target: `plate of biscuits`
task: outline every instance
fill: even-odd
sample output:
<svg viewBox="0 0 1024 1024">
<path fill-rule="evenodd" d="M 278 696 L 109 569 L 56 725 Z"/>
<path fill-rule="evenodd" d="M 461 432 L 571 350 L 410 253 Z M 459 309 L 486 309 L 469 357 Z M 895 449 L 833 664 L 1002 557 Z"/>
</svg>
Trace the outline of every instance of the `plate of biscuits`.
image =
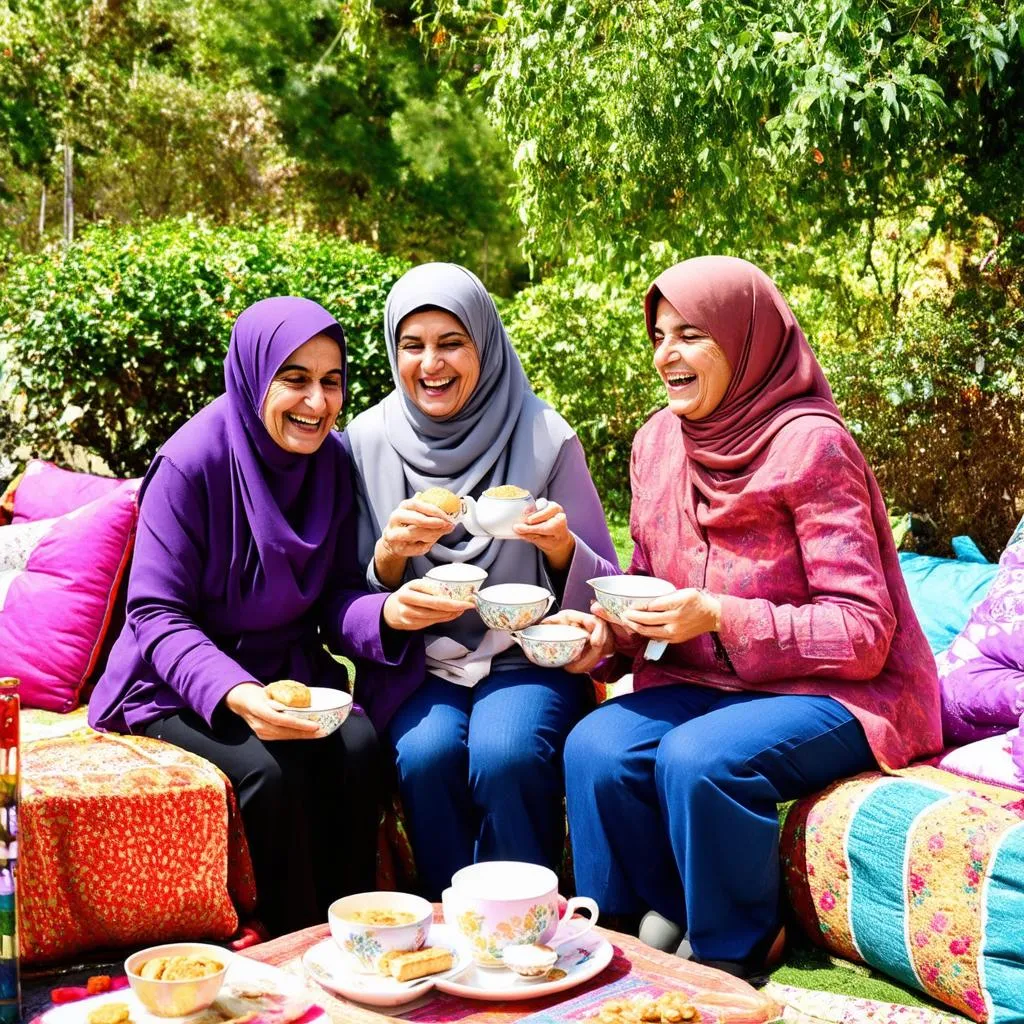
<svg viewBox="0 0 1024 1024">
<path fill-rule="evenodd" d="M 442 925 L 432 925 L 426 946 L 413 952 L 394 952 L 381 957 L 379 973 L 369 974 L 355 972 L 333 938 L 327 939 L 310 948 L 302 956 L 303 967 L 310 976 L 330 992 L 355 1002 L 378 1007 L 395 1007 L 411 1002 L 428 993 L 438 981 L 458 975 L 469 967 L 472 960 L 467 944 Z"/>
</svg>

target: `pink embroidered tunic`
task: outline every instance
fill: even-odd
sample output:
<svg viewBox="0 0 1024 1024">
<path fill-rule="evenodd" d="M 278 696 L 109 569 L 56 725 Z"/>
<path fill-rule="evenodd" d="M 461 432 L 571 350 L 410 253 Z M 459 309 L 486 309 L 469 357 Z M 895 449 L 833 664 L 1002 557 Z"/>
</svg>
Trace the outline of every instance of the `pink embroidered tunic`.
<svg viewBox="0 0 1024 1024">
<path fill-rule="evenodd" d="M 742 500 L 714 502 L 697 491 L 678 418 L 667 409 L 656 414 L 638 433 L 633 445 L 631 530 L 636 546 L 630 572 L 666 578 L 681 588 L 704 588 L 722 599 L 721 630 L 670 647 L 659 662 L 645 661 L 641 647 L 631 650 L 635 689 L 681 682 L 769 693 L 832 696 L 858 718 L 880 767 L 892 770 L 941 748 L 939 691 L 934 660 L 912 609 L 877 486 L 853 438 L 836 419 L 820 415 L 802 415 L 784 424 L 741 473 Z M 611 679 L 629 667 L 618 657 L 598 674 Z"/>
</svg>

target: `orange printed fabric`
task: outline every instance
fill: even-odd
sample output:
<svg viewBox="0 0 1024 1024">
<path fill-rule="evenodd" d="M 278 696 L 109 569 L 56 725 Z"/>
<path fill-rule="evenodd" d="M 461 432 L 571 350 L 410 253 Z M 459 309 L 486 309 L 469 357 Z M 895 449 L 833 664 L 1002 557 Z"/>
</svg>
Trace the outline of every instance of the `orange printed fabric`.
<svg viewBox="0 0 1024 1024">
<path fill-rule="evenodd" d="M 184 938 L 227 938 L 238 929 L 238 908 L 249 912 L 256 901 L 252 870 L 233 792 L 222 774 L 206 760 L 156 739 L 95 733 L 85 725 L 85 708 L 66 716 L 26 711 L 23 722 L 19 903 L 21 952 L 25 962 L 43 962 L 101 947 L 139 945 Z"/>
</svg>

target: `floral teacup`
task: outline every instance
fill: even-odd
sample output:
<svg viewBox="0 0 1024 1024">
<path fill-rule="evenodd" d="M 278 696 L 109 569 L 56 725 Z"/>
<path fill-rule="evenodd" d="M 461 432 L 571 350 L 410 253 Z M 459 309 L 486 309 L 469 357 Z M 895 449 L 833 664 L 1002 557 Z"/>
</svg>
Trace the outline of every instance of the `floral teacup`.
<svg viewBox="0 0 1024 1024">
<path fill-rule="evenodd" d="M 531 584 L 507 583 L 490 586 L 478 591 L 475 596 L 478 612 L 485 625 L 490 629 L 508 631 L 521 630 L 537 622 L 546 615 L 554 600 L 553 595 L 545 588 Z"/>
<path fill-rule="evenodd" d="M 540 865 L 510 861 L 489 861 L 471 865 L 455 873 L 451 887 L 442 894 L 445 921 L 469 940 L 474 960 L 481 966 L 502 967 L 502 951 L 506 946 L 534 943 L 544 943 L 554 946 L 580 937 L 592 928 L 598 920 L 598 905 L 588 897 L 574 897 L 567 902 L 565 913 L 560 922 L 558 914 L 557 878 L 553 871 Z M 590 919 L 572 919 L 576 909 L 584 909 L 590 913 Z"/>
<path fill-rule="evenodd" d="M 382 955 L 393 951 L 411 952 L 422 948 L 429 933 L 433 911 L 432 905 L 426 900 L 413 894 L 380 891 L 355 894 L 335 900 L 328 909 L 328 918 L 331 934 L 351 969 L 358 973 L 377 973 Z"/>
<path fill-rule="evenodd" d="M 489 575 L 486 571 L 474 565 L 455 562 L 432 567 L 424 577 L 435 584 L 442 595 L 456 600 L 471 601 L 473 595 L 482 585 Z"/>
<path fill-rule="evenodd" d="M 541 667 L 557 668 L 565 665 L 580 657 L 587 645 L 589 634 L 580 627 L 555 623 L 539 623 L 512 634 L 514 639 L 521 647 L 528 660 Z"/>
</svg>

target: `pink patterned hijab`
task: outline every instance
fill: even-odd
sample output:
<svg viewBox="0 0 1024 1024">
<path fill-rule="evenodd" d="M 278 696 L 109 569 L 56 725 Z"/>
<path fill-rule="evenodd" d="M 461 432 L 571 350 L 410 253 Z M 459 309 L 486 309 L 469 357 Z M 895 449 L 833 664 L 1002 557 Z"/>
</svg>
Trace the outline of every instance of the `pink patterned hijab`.
<svg viewBox="0 0 1024 1024">
<path fill-rule="evenodd" d="M 700 420 L 680 419 L 686 451 L 694 472 L 694 483 L 709 501 L 734 496 L 748 466 L 786 423 L 800 416 L 819 415 L 843 422 L 823 373 L 797 321 L 772 279 L 752 264 L 736 257 L 706 256 L 683 261 L 662 273 L 649 288 L 645 300 L 646 329 L 653 342 L 657 304 L 663 296 L 687 322 L 705 331 L 723 349 L 734 372 L 721 403 L 709 416 Z"/>
</svg>

